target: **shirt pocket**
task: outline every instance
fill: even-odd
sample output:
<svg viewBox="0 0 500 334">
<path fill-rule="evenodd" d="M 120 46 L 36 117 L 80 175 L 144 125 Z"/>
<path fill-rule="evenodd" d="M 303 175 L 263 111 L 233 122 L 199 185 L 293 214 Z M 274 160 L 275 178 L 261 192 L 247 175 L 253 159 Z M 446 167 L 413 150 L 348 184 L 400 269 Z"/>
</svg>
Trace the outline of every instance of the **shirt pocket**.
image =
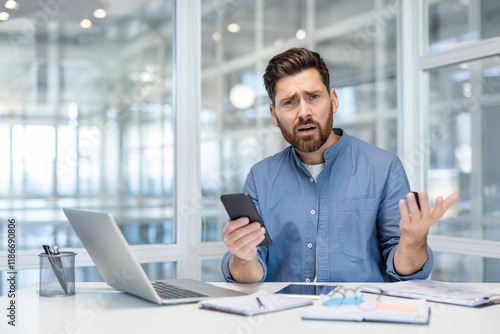
<svg viewBox="0 0 500 334">
<path fill-rule="evenodd" d="M 338 203 L 338 248 L 339 252 L 360 261 L 366 259 L 370 256 L 369 252 L 373 245 L 371 243 L 377 244 L 376 235 L 376 218 L 379 204 L 378 200 L 372 199 L 353 199 L 351 200 L 345 200 Z"/>
</svg>

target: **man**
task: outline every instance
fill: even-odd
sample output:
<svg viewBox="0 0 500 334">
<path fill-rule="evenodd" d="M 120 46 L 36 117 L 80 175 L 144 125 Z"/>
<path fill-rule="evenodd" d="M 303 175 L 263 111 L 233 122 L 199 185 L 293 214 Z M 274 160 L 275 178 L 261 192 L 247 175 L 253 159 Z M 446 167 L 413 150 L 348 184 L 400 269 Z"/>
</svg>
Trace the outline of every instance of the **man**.
<svg viewBox="0 0 500 334">
<path fill-rule="evenodd" d="M 406 174 L 397 156 L 350 136 L 341 129 L 333 128 L 333 115 L 338 111 L 338 100 L 335 90 L 329 88 L 329 72 L 320 54 L 299 48 L 293 48 L 271 58 L 264 75 L 264 83 L 271 101 L 270 110 L 273 121 L 291 146 L 276 155 L 267 158 L 253 166 L 242 190 L 250 194 L 274 242 L 270 247 L 257 247 L 264 237 L 264 228 L 244 217 L 230 222 L 223 229 L 224 241 L 229 250 L 222 260 L 222 271 L 227 281 L 247 282 L 272 281 L 300 281 L 304 282 L 323 281 L 390 281 L 427 278 L 432 268 L 433 254 L 426 241 L 429 229 L 459 197 L 455 194 L 445 199 L 438 197 L 432 210 L 425 190 L 419 193 L 421 212 L 410 190 Z"/>
</svg>

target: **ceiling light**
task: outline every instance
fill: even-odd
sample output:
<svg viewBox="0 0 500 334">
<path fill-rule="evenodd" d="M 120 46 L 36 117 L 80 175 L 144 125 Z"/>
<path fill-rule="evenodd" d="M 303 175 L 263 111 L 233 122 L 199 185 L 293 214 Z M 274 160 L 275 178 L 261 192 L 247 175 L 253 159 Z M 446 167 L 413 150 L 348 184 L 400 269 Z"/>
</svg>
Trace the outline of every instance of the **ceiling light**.
<svg viewBox="0 0 500 334">
<path fill-rule="evenodd" d="M 280 38 L 279 38 L 275 40 L 273 44 L 275 47 L 282 46 L 284 44 L 284 40 Z"/>
<path fill-rule="evenodd" d="M 95 10 L 93 14 L 95 16 L 93 17 L 100 18 L 105 18 L 107 16 L 107 12 L 103 9 L 99 9 Z"/>
<path fill-rule="evenodd" d="M 233 86 L 230 92 L 229 98 L 232 105 L 239 109 L 246 109 L 250 107 L 254 104 L 255 100 L 255 94 L 253 89 L 249 86 L 245 84 L 238 84 Z"/>
<path fill-rule="evenodd" d="M 14 10 L 18 9 L 19 6 L 17 2 L 13 0 L 9 0 L 4 4 L 5 8 L 9 9 Z"/>
<path fill-rule="evenodd" d="M 300 40 L 301 40 L 305 39 L 306 35 L 307 35 L 305 31 L 306 30 L 300 29 L 298 30 L 297 30 L 296 34 L 296 38 Z"/>
<path fill-rule="evenodd" d="M 232 23 L 227 26 L 227 29 L 229 32 L 236 33 L 240 31 L 240 27 L 239 25 L 235 23 Z"/>
<path fill-rule="evenodd" d="M 215 41 L 219 41 L 221 38 L 221 34 L 218 32 L 214 32 L 212 35 L 212 39 Z"/>
<path fill-rule="evenodd" d="M 10 16 L 9 13 L 5 12 L 0 12 L 0 21 L 4 21 L 8 20 Z"/>
<path fill-rule="evenodd" d="M 81 21 L 80 24 L 81 27 L 86 29 L 91 27 L 92 25 L 92 21 L 88 19 L 85 19 Z"/>
<path fill-rule="evenodd" d="M 146 72 L 141 72 L 139 76 L 139 79 L 144 82 L 150 82 L 154 81 L 154 75 L 152 73 Z"/>
</svg>

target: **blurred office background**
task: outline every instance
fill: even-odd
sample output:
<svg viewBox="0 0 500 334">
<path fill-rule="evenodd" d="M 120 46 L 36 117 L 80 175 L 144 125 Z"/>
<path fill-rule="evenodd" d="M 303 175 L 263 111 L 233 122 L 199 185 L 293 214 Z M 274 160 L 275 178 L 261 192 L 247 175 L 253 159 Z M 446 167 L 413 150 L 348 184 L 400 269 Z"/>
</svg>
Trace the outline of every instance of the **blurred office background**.
<svg viewBox="0 0 500 334">
<path fill-rule="evenodd" d="M 16 219 L 18 288 L 38 281 L 38 256 L 43 243 L 77 250 L 77 281 L 98 281 L 102 279 L 60 209 L 66 206 L 112 213 L 150 278 L 190 277 L 207 281 L 221 280 L 220 260 L 225 251 L 221 231 L 228 219 L 219 201 L 220 194 L 240 191 L 251 164 L 288 146 L 272 123 L 261 77 L 268 60 L 275 54 L 292 46 L 307 47 L 323 55 L 331 72 L 331 85 L 337 89 L 340 105 L 334 124 L 348 133 L 399 155 L 407 170 L 414 190 L 427 189 L 433 201 L 438 196 L 457 192 L 461 197 L 449 214 L 432 228 L 429 240 L 436 253 L 432 279 L 461 282 L 500 281 L 500 131 L 500 2 L 493 0 L 309 0 L 1 0 L 0 17 L 0 261 L 0 294 L 4 295 L 7 266 L 7 219 Z M 178 50 L 193 50 L 183 55 Z"/>
</svg>

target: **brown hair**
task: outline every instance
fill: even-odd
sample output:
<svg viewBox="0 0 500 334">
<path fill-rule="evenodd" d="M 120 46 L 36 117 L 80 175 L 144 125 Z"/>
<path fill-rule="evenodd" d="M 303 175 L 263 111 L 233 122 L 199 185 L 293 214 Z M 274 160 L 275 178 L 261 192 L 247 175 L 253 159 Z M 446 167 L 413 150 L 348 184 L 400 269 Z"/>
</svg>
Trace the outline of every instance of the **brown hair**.
<svg viewBox="0 0 500 334">
<path fill-rule="evenodd" d="M 282 78 L 299 73 L 304 70 L 312 68 L 317 70 L 321 76 L 324 84 L 328 92 L 330 91 L 329 78 L 329 72 L 324 61 L 320 55 L 316 52 L 301 48 L 293 48 L 276 55 L 270 60 L 263 76 L 265 88 L 273 105 L 275 105 L 275 96 L 276 92 L 275 87 L 277 81 Z"/>
</svg>

